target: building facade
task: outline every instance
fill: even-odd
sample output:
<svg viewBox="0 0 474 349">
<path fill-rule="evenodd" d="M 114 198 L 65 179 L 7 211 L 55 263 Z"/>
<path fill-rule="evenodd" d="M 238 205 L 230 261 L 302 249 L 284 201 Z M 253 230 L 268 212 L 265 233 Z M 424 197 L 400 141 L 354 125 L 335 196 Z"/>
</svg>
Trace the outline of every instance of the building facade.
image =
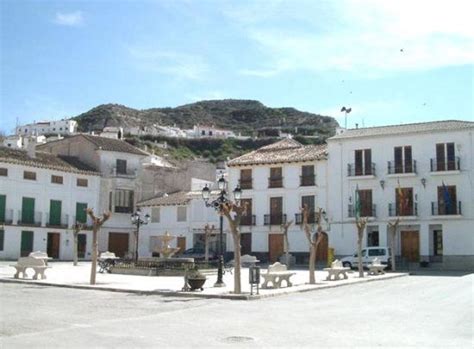
<svg viewBox="0 0 474 349">
<path fill-rule="evenodd" d="M 46 251 L 52 258 L 69 260 L 73 258 L 73 239 L 72 226 L 77 222 L 84 223 L 85 229 L 78 235 L 78 255 L 80 259 L 91 259 L 92 235 L 90 228 L 90 219 L 86 216 L 85 208 L 90 207 L 95 209 L 99 207 L 100 175 L 91 168 L 72 157 L 60 157 L 40 152 L 29 152 L 0 147 L 0 259 L 16 259 L 21 256 L 26 256 L 33 251 Z"/>
<path fill-rule="evenodd" d="M 56 134 L 65 135 L 72 135 L 77 133 L 77 123 L 75 120 L 67 119 L 51 121 L 43 121 L 16 127 L 16 134 L 25 136 L 32 135 Z"/>
<path fill-rule="evenodd" d="M 474 211 L 473 169 L 474 161 L 473 143 L 474 123 L 461 121 L 442 121 L 415 124 L 343 130 L 328 140 L 329 166 L 328 188 L 330 197 L 328 211 L 331 227 L 329 237 L 331 246 L 335 247 L 336 255 L 348 255 L 355 251 L 357 235 L 355 223 L 356 207 L 356 190 L 360 204 L 360 215 L 369 218 L 364 239 L 364 246 L 390 246 L 388 224 L 399 220 L 396 238 L 396 254 L 403 265 L 425 261 L 441 268 L 452 269 L 474 268 L 474 241 L 473 237 Z"/>
</svg>

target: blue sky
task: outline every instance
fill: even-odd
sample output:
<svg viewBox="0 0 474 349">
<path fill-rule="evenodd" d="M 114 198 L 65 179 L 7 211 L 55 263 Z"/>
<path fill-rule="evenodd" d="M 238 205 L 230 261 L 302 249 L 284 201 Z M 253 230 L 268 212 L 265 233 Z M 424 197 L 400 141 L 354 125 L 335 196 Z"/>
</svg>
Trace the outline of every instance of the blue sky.
<svg viewBox="0 0 474 349">
<path fill-rule="evenodd" d="M 213 1 L 209 0 L 191 1 L 27 1 L 1 0 L 1 71 L 0 129 L 9 133 L 18 119 L 21 123 L 74 116 L 102 103 L 117 103 L 140 109 L 181 105 L 205 99 L 238 98 L 258 100 L 271 107 L 294 107 L 300 110 L 334 116 L 343 125 L 342 106 L 353 107 L 347 123 L 369 126 L 447 119 L 474 120 L 473 96 L 474 33 L 472 26 L 473 1 L 376 1 L 302 1 Z"/>
</svg>

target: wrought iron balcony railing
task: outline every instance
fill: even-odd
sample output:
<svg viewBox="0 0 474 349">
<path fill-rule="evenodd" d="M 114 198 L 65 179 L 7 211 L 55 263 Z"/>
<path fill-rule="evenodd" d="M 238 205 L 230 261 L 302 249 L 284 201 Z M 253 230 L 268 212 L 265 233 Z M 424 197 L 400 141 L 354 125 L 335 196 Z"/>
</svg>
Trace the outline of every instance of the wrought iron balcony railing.
<svg viewBox="0 0 474 349">
<path fill-rule="evenodd" d="M 360 176 L 366 176 L 371 175 L 375 176 L 376 174 L 376 168 L 375 163 L 371 163 L 370 166 L 357 166 L 354 164 L 348 164 L 348 175 L 349 177 Z"/>
<path fill-rule="evenodd" d="M 394 203 L 389 203 L 388 212 L 390 217 L 405 216 L 417 216 L 418 214 L 417 203 L 415 203 L 411 206 L 405 207 L 400 208 L 399 206 Z"/>
<path fill-rule="evenodd" d="M 454 202 L 450 204 L 447 204 L 443 202 L 432 202 L 431 205 L 432 216 L 447 215 L 462 215 L 462 205 L 461 201 L 457 201 L 459 202 Z"/>
<path fill-rule="evenodd" d="M 287 218 L 286 214 L 268 214 L 264 215 L 264 225 L 276 225 L 285 224 L 287 220 Z"/>
<path fill-rule="evenodd" d="M 401 163 L 397 163 L 394 161 L 389 161 L 387 171 L 388 169 L 388 174 L 400 174 L 413 173 L 417 173 L 417 165 L 416 160 L 412 160 L 412 161 L 407 163 L 405 162 Z"/>
<path fill-rule="evenodd" d="M 376 217 L 376 205 L 368 206 L 366 206 L 362 205 L 360 215 L 360 217 Z M 353 204 L 349 204 L 348 207 L 348 217 L 350 218 L 354 218 L 356 217 L 356 213 L 355 208 Z"/>
<path fill-rule="evenodd" d="M 439 160 L 435 158 L 431 158 L 430 164 L 431 172 L 452 171 L 456 171 L 460 170 L 460 159 L 459 157 L 455 157 L 451 159 L 445 159 Z"/>
</svg>

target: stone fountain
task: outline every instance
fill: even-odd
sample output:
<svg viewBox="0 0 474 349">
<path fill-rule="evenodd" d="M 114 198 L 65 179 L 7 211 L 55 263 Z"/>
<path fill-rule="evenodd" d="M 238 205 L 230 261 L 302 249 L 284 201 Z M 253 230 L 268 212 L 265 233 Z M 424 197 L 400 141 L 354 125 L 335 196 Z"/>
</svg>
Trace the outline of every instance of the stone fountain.
<svg viewBox="0 0 474 349">
<path fill-rule="evenodd" d="M 165 232 L 165 234 L 157 237 L 161 238 L 162 244 L 163 245 L 155 250 L 160 254 L 160 258 L 162 258 L 166 259 L 171 258 L 174 254 L 180 250 L 180 248 L 179 247 L 175 248 L 171 247 L 170 242 L 175 239 L 175 236 L 171 236 L 169 232 Z"/>
</svg>

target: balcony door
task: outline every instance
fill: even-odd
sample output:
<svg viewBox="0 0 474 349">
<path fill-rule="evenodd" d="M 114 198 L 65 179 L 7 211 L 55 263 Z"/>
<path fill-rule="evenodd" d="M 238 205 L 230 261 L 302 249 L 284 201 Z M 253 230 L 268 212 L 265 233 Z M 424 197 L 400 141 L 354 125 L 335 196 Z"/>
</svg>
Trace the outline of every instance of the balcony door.
<svg viewBox="0 0 474 349">
<path fill-rule="evenodd" d="M 245 214 L 241 217 L 241 225 L 253 225 L 252 219 L 253 221 L 252 212 L 252 199 L 243 199 L 242 198 L 241 203 L 243 206 L 246 206 L 246 210 Z"/>
<path fill-rule="evenodd" d="M 397 215 L 402 216 L 410 216 L 414 215 L 413 204 L 413 188 L 402 188 L 398 189 L 399 188 L 395 189 L 396 201 L 396 209 Z M 401 193 L 398 193 L 400 189 Z"/>
<path fill-rule="evenodd" d="M 271 198 L 270 199 L 270 222 L 272 225 L 275 224 L 283 224 L 282 219 L 283 209 L 282 204 L 283 202 L 282 197 L 273 197 Z"/>
<path fill-rule="evenodd" d="M 33 198 L 23 197 L 22 200 L 22 210 L 21 219 L 22 223 L 32 224 L 34 223 L 34 219 L 35 199 Z"/>
<path fill-rule="evenodd" d="M 412 150 L 411 146 L 403 146 L 398 147 L 395 147 L 394 150 L 394 172 L 397 173 L 410 173 L 413 171 L 412 160 Z"/>
<path fill-rule="evenodd" d="M 438 186 L 438 214 L 442 215 L 449 214 L 457 214 L 457 205 L 456 186 Z"/>
<path fill-rule="evenodd" d="M 356 176 L 367 175 L 371 175 L 372 173 L 371 149 L 365 149 L 361 150 L 355 150 L 355 174 Z"/>
<path fill-rule="evenodd" d="M 361 211 L 360 214 L 361 217 L 370 217 L 374 216 L 373 212 L 372 211 L 372 190 L 359 190 L 360 206 Z"/>
</svg>

